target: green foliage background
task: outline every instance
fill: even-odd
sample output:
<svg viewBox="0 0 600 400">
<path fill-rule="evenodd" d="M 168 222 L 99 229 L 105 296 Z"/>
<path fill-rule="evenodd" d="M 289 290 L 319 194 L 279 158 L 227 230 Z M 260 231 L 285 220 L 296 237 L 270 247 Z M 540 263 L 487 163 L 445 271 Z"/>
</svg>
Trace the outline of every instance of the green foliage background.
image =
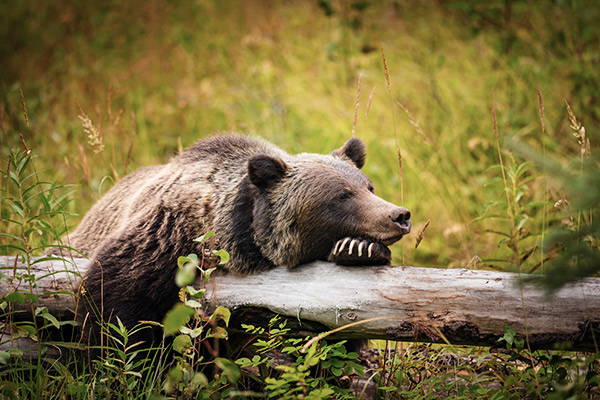
<svg viewBox="0 0 600 400">
<path fill-rule="evenodd" d="M 116 1 L 86 2 L 71 0 L 51 2 L 28 1 L 0 2 L 0 101 L 2 116 L 0 152 L 4 161 L 11 147 L 20 145 L 19 132 L 38 156 L 37 167 L 50 181 L 76 185 L 75 199 L 68 206 L 79 215 L 68 222 L 72 226 L 114 182 L 139 166 L 165 162 L 181 148 L 217 132 L 236 131 L 263 136 L 290 152 L 328 152 L 342 144 L 352 133 L 359 74 L 363 74 L 356 134 L 367 143 L 369 154 L 365 171 L 376 184 L 378 195 L 411 209 L 416 232 L 392 249 L 398 263 L 429 266 L 466 266 L 477 256 L 484 260 L 506 260 L 508 251 L 493 231 L 501 230 L 506 222 L 495 219 L 476 220 L 490 202 L 504 197 L 486 186 L 499 172 L 488 168 L 498 163 L 491 108 L 496 108 L 499 139 L 508 165 L 517 165 L 504 144 L 513 137 L 567 166 L 579 157 L 580 148 L 569 127 L 564 98 L 585 127 L 593 155 L 598 143 L 600 76 L 600 7 L 595 1 L 285 1 Z M 558 224 L 563 217 L 559 209 L 532 207 L 522 228 L 531 233 L 532 249 L 546 225 Z M 529 180 L 522 194 L 523 203 L 560 200 L 562 190 L 543 177 Z M 79 117 L 85 114 L 100 134 L 105 149 L 90 144 Z M 432 220 L 417 251 L 413 250 L 416 234 L 428 219 Z M 541 127 L 537 88 L 543 94 L 545 133 Z M 380 49 L 384 49 L 390 79 L 389 92 Z M 23 118 L 20 88 L 27 105 L 29 128 Z M 367 118 L 365 112 L 372 88 L 376 87 Z M 533 269 L 542 256 L 536 253 L 529 261 Z M 402 151 L 402 178 L 398 166 L 397 150 Z M 540 176 L 540 166 L 526 176 Z M 491 261 L 487 265 L 505 267 Z"/>
</svg>

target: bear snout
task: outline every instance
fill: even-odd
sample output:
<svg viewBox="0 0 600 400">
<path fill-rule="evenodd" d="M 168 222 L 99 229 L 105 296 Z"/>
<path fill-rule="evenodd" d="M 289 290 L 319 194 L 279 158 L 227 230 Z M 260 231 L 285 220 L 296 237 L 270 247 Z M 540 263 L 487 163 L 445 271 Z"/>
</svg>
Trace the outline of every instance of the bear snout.
<svg viewBox="0 0 600 400">
<path fill-rule="evenodd" d="M 391 213 L 389 217 L 394 223 L 398 225 L 403 234 L 407 234 L 411 231 L 412 224 L 410 220 L 411 214 L 409 210 L 405 208 L 401 207 L 396 207 Z"/>
</svg>

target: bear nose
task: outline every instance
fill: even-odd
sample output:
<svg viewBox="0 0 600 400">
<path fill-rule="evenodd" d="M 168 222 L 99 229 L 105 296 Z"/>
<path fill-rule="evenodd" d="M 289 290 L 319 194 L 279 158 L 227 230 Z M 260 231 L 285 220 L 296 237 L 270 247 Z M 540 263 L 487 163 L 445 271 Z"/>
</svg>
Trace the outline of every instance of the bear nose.
<svg viewBox="0 0 600 400">
<path fill-rule="evenodd" d="M 401 225 L 402 226 L 407 225 L 407 224 L 410 220 L 411 214 L 409 210 L 401 207 L 398 207 L 391 213 L 390 218 L 393 222 L 395 222 Z"/>
</svg>

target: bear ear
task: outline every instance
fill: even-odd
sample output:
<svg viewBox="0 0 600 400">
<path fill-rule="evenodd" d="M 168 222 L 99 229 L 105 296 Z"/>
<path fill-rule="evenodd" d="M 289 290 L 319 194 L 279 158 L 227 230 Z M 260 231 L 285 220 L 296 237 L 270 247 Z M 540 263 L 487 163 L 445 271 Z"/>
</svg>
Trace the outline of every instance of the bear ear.
<svg viewBox="0 0 600 400">
<path fill-rule="evenodd" d="M 278 157 L 273 157 L 265 155 L 259 155 L 251 158 L 248 162 L 248 176 L 251 182 L 256 186 L 262 189 L 265 189 L 274 184 L 284 177 L 287 172 L 288 168 L 285 162 Z"/>
<path fill-rule="evenodd" d="M 334 156 L 342 158 L 347 158 L 355 164 L 359 169 L 363 167 L 365 162 L 366 156 L 366 147 L 362 140 L 356 137 L 353 137 L 346 142 L 342 147 L 330 153 Z"/>
</svg>

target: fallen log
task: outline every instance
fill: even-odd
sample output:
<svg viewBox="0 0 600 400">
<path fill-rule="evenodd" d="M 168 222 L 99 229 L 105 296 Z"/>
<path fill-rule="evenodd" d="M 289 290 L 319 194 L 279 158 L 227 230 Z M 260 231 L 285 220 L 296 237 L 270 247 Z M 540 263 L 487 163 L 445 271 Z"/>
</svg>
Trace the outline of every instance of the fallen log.
<svg viewBox="0 0 600 400">
<path fill-rule="evenodd" d="M 574 350 L 594 351 L 600 335 L 600 278 L 589 278 L 565 287 L 549 298 L 537 287 L 520 283 L 518 274 L 478 270 L 383 266 L 361 267 L 344 267 L 325 262 L 314 262 L 291 270 L 283 267 L 257 274 L 242 277 L 226 274 L 214 274 L 207 288 L 208 304 L 226 306 L 232 311 L 233 330 L 242 323 L 257 325 L 276 313 L 288 318 L 288 325 L 297 334 L 314 334 L 361 321 L 337 333 L 336 338 L 383 339 L 403 341 L 446 342 L 454 344 L 496 346 L 504 344 L 498 341 L 504 334 L 504 327 L 511 327 L 520 337 L 527 338 L 531 348 L 553 348 L 557 346 Z M 53 260 L 37 262 L 28 269 L 21 263 L 2 257 L 0 264 L 3 274 L 0 284 L 2 298 L 13 292 L 20 285 L 22 291 L 30 291 L 22 276 L 35 275 L 38 284 L 30 290 L 39 297 L 35 307 L 45 307 L 58 318 L 73 318 L 79 285 L 90 263 L 84 259 L 75 259 L 68 262 Z M 32 310 L 26 299 L 24 305 L 16 305 L 23 310 Z"/>
</svg>

